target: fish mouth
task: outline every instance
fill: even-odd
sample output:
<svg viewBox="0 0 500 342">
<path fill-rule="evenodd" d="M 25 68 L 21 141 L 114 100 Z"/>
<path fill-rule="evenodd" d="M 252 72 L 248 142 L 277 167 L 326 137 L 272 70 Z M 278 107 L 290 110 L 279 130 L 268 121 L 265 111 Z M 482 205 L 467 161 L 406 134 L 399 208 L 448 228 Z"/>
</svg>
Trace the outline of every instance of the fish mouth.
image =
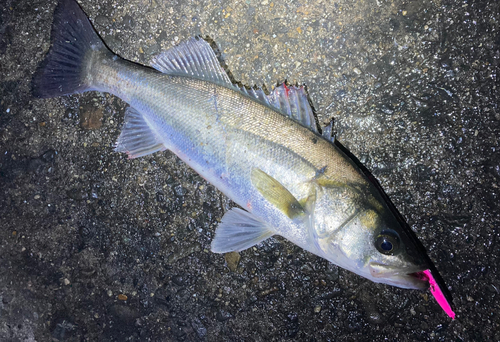
<svg viewBox="0 0 500 342">
<path fill-rule="evenodd" d="M 422 272 L 429 268 L 427 267 L 418 265 L 402 268 L 375 263 L 370 263 L 369 268 L 371 276 L 385 283 L 402 288 L 424 290 L 429 288 L 429 284 L 428 277 Z"/>
<path fill-rule="evenodd" d="M 410 289 L 425 290 L 429 288 L 429 281 L 426 279 L 421 277 L 420 275 L 424 271 L 420 271 L 418 272 L 411 273 L 404 275 L 398 276 L 402 285 L 399 285 L 400 287 Z"/>
</svg>

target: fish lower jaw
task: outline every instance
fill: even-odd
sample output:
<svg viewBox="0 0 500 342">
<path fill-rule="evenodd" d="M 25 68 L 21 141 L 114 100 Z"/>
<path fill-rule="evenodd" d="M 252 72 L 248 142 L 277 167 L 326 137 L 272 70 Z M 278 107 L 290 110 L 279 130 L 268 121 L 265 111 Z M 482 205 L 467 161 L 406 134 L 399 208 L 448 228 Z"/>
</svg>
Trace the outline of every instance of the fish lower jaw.
<svg viewBox="0 0 500 342">
<path fill-rule="evenodd" d="M 391 281 L 390 285 L 396 286 L 402 288 L 408 289 L 425 290 L 429 288 L 429 284 L 428 281 L 426 281 L 414 276 L 412 272 L 409 274 L 403 275 L 399 275 L 390 279 Z"/>
<path fill-rule="evenodd" d="M 375 282 L 383 283 L 401 288 L 423 290 L 429 288 L 429 282 L 424 278 L 420 276 L 420 273 L 426 269 L 425 267 L 413 266 L 407 268 L 401 269 L 378 264 L 370 264 L 369 268 L 370 274 L 369 280 L 370 279 Z"/>
</svg>

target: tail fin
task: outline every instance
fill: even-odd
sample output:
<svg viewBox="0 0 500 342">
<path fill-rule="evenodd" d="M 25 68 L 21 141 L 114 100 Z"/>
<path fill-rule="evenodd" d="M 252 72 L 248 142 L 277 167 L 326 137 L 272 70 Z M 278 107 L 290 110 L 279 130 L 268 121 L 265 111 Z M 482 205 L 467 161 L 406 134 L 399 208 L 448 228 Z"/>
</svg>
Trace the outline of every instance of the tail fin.
<svg viewBox="0 0 500 342">
<path fill-rule="evenodd" d="M 32 91 L 34 96 L 43 98 L 60 96 L 92 90 L 92 86 L 87 75 L 93 54 L 97 52 L 111 53 L 105 45 L 92 26 L 86 15 L 75 0 L 60 0 L 55 10 L 52 31 L 52 42 L 51 47 L 44 61 L 38 69 L 33 79 L 33 87 Z"/>
</svg>

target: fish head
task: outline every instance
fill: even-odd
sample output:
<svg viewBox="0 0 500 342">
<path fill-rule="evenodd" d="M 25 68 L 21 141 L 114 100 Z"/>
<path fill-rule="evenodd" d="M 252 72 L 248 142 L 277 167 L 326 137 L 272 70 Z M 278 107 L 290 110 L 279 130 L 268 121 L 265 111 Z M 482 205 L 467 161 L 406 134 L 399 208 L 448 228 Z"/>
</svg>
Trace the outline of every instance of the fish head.
<svg viewBox="0 0 500 342">
<path fill-rule="evenodd" d="M 330 225 L 328 219 L 318 220 L 315 231 L 315 247 L 320 251 L 316 253 L 338 265 L 373 281 L 403 288 L 414 289 L 426 289 L 430 286 L 428 282 L 417 274 L 427 269 L 429 265 L 425 254 L 416 240 L 399 222 L 389 209 L 382 204 L 374 206 L 370 203 L 358 203 L 355 210 L 339 224 Z"/>
<path fill-rule="evenodd" d="M 363 229 L 372 232 L 370 253 L 367 256 L 367 262 L 365 266 L 370 273 L 370 279 L 392 285 L 404 288 L 419 289 L 427 289 L 429 286 L 428 282 L 422 279 L 416 274 L 430 268 L 425 253 L 416 239 L 408 229 L 400 224 L 387 207 L 380 211 L 371 210 L 366 212 L 372 214 L 374 219 L 365 221 Z"/>
</svg>

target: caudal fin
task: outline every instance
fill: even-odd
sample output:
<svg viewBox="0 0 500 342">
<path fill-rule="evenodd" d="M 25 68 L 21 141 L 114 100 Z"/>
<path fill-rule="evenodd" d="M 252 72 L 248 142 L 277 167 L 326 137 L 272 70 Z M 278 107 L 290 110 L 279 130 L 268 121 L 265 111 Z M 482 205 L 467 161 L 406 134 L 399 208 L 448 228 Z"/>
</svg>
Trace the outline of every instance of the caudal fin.
<svg viewBox="0 0 500 342">
<path fill-rule="evenodd" d="M 32 91 L 34 96 L 43 98 L 60 96 L 92 90 L 91 78 L 87 77 L 95 53 L 111 53 L 93 28 L 86 15 L 75 0 L 60 0 L 55 10 L 51 36 L 52 40 L 51 47 L 45 59 L 38 69 L 33 79 L 33 86 Z"/>
</svg>

